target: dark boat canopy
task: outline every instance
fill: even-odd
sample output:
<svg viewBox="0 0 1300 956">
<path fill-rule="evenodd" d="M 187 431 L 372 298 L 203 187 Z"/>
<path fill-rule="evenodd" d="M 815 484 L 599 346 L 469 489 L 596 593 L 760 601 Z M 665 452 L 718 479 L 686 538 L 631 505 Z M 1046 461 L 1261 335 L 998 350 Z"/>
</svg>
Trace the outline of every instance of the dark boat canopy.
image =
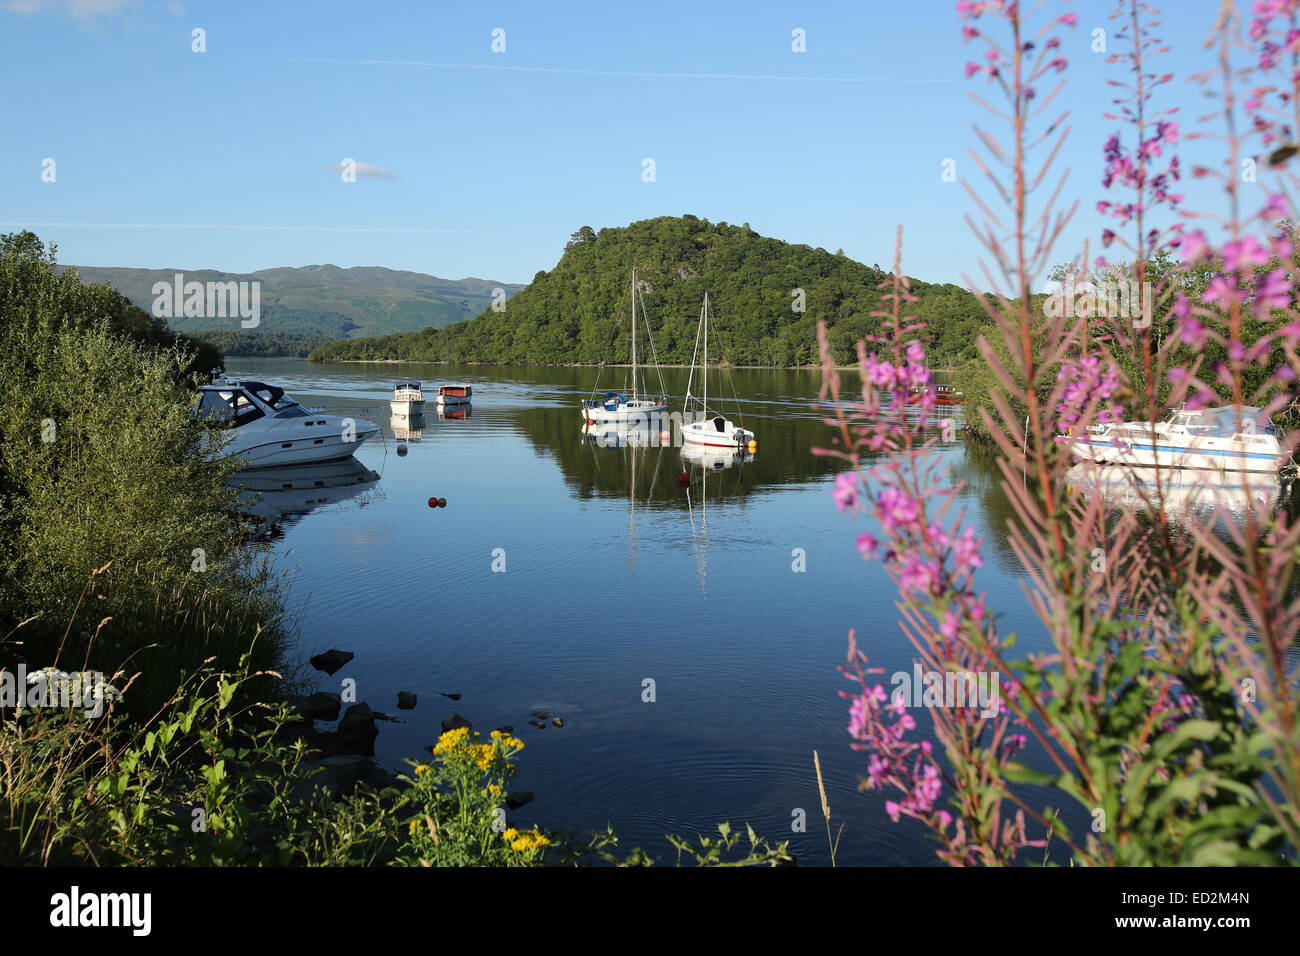
<svg viewBox="0 0 1300 956">
<path fill-rule="evenodd" d="M 421 388 L 421 383 L 417 381 L 405 381 L 401 382 L 395 382 L 393 386 L 394 390 L 409 387 L 417 389 L 417 390 Z"/>
</svg>

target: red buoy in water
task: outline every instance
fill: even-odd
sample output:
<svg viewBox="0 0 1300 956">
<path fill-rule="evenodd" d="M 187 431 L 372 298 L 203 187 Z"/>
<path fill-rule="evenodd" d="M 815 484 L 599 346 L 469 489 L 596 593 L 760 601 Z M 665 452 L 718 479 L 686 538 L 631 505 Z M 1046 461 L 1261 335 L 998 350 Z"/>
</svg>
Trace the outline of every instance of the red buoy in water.
<svg viewBox="0 0 1300 956">
<path fill-rule="evenodd" d="M 437 501 L 437 506 L 441 508 L 445 508 L 447 504 L 446 498 L 438 498 Z"/>
<path fill-rule="evenodd" d="M 691 479 L 689 473 L 684 470 L 679 476 L 678 481 L 680 486 L 687 487 L 691 484 Z"/>
<path fill-rule="evenodd" d="M 439 499 L 435 497 L 428 498 L 428 505 L 430 508 L 434 508 L 438 507 L 438 503 Z"/>
</svg>

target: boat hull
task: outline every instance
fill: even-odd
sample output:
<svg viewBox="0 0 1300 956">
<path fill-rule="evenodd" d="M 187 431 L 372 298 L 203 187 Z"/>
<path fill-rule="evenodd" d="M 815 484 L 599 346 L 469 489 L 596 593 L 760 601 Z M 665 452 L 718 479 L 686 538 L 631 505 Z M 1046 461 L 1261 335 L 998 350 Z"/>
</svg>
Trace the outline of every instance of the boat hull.
<svg viewBox="0 0 1300 956">
<path fill-rule="evenodd" d="M 370 437 L 379 430 L 369 422 L 357 421 L 353 440 L 346 440 L 342 431 L 322 435 L 318 433 L 305 437 L 286 433 L 278 435 L 273 428 L 245 436 L 235 434 L 222 450 L 227 454 L 236 455 L 248 463 L 248 467 L 256 468 L 321 463 L 349 458 Z"/>
<path fill-rule="evenodd" d="M 423 413 L 425 406 L 425 401 L 400 401 L 394 400 L 389 402 L 391 413 L 408 417 Z"/>
<path fill-rule="evenodd" d="M 718 428 L 714 419 L 699 423 L 694 423 L 683 426 L 682 431 L 683 441 L 687 444 L 711 448 L 743 448 L 756 439 L 754 433 L 734 425 L 728 420 L 723 420 L 722 429 Z"/>
<path fill-rule="evenodd" d="M 1119 446 L 1106 437 L 1092 436 L 1075 440 L 1071 450 L 1077 459 L 1128 468 L 1155 468 L 1228 474 L 1276 475 L 1283 465 L 1280 449 L 1246 450 L 1238 442 L 1211 439 L 1187 444 L 1130 440 Z"/>
<path fill-rule="evenodd" d="M 627 403 L 611 409 L 604 407 L 585 407 L 580 410 L 584 423 L 591 425 L 615 425 L 633 428 L 648 428 L 659 423 L 659 419 L 667 414 L 667 404 L 649 402 L 647 403 Z"/>
</svg>

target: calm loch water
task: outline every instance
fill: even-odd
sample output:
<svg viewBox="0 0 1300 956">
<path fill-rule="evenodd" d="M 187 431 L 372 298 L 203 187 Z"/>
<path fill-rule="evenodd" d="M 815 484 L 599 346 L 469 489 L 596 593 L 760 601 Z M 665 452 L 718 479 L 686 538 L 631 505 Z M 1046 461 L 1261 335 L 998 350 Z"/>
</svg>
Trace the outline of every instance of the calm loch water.
<svg viewBox="0 0 1300 956">
<path fill-rule="evenodd" d="M 603 830 L 608 822 L 627 842 L 671 861 L 663 833 L 708 833 L 724 819 L 790 844 L 802 862 L 830 862 L 811 753 L 819 751 L 835 828 L 843 823 L 840 864 L 932 864 L 932 847 L 918 825 L 888 821 L 880 794 L 858 792 L 865 756 L 849 749 L 846 703 L 836 692 L 853 687 L 837 672 L 851 627 L 875 666 L 910 671 L 911 649 L 898 627 L 894 585 L 878 565 L 862 561 L 854 542 L 864 520 L 850 521 L 835 509 L 829 491 L 841 464 L 810 452 L 830 438 L 812 404 L 821 382 L 815 371 L 735 371 L 732 376 L 748 428 L 757 433 L 758 454 L 742 464 L 693 460 L 674 447 L 606 447 L 583 438 L 578 407 L 592 390 L 594 369 L 457 368 L 410 365 L 317 366 L 300 360 L 231 358 L 228 374 L 280 385 L 304 404 L 371 418 L 384 428 L 357 456 L 359 465 L 323 466 L 324 472 L 257 477 L 263 514 L 275 518 L 274 550 L 291 583 L 287 595 L 303 658 L 331 647 L 352 651 L 357 658 L 332 678 L 319 674 L 319 689 L 337 691 L 342 678 L 356 679 L 358 699 L 398 719 L 381 723 L 375 759 L 394 770 L 437 739 L 440 719 L 455 711 L 484 731 L 510 723 L 526 743 L 515 788 L 536 791 L 536 800 L 511 815 L 512 825 Z M 1022 632 L 1021 651 L 1041 649 L 1003 528 L 1009 514 L 992 461 L 955 443 L 942 451 L 956 478 L 966 481 L 962 502 L 985 540 L 982 583 L 1006 630 Z M 387 403 L 392 382 L 408 376 L 426 383 L 469 382 L 475 397 L 467 419 L 439 420 L 430 390 L 424 425 L 400 457 Z M 680 409 L 687 371 L 664 370 L 671 409 Z M 535 708 L 564 718 L 563 728 L 528 726 Z M 397 711 L 396 694 L 405 689 L 420 696 L 415 711 Z M 807 832 L 791 830 L 798 810 L 807 811 Z M 653 680 L 654 702 L 643 700 L 646 679 Z M 446 498 L 446 508 L 428 508 L 429 497 Z M 713 377 L 709 391 L 731 392 Z M 806 570 L 794 570 L 800 548 Z"/>
</svg>

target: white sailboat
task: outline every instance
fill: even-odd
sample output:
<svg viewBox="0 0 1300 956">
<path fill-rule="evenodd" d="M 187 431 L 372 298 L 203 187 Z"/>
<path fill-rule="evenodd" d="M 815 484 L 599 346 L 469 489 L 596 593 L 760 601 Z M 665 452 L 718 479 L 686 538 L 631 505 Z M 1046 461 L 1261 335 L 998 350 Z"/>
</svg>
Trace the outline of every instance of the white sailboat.
<svg viewBox="0 0 1300 956">
<path fill-rule="evenodd" d="M 637 343 L 637 303 L 640 293 L 635 268 L 632 272 L 631 366 L 631 380 L 630 395 L 608 390 L 603 399 L 591 399 L 584 402 L 581 412 L 585 427 L 608 425 L 633 426 L 648 430 L 654 425 L 656 433 L 667 411 L 667 406 L 661 378 L 660 385 L 660 397 L 656 399 L 641 399 L 639 392 Z M 654 344 L 647 319 L 646 330 L 653 354 Z"/>
<path fill-rule="evenodd" d="M 684 441 L 689 444 L 721 448 L 734 448 L 742 450 L 754 450 L 756 442 L 754 433 L 735 424 L 724 416 L 709 409 L 707 389 L 708 345 L 708 296 L 706 292 L 701 313 L 700 325 L 697 331 L 696 351 L 698 352 L 701 334 L 704 341 L 702 371 L 702 397 L 694 397 L 690 392 L 695 364 L 695 353 L 692 360 L 692 370 L 683 411 L 683 421 L 682 432 Z M 687 424 L 687 420 L 693 417 L 698 419 Z"/>
</svg>

